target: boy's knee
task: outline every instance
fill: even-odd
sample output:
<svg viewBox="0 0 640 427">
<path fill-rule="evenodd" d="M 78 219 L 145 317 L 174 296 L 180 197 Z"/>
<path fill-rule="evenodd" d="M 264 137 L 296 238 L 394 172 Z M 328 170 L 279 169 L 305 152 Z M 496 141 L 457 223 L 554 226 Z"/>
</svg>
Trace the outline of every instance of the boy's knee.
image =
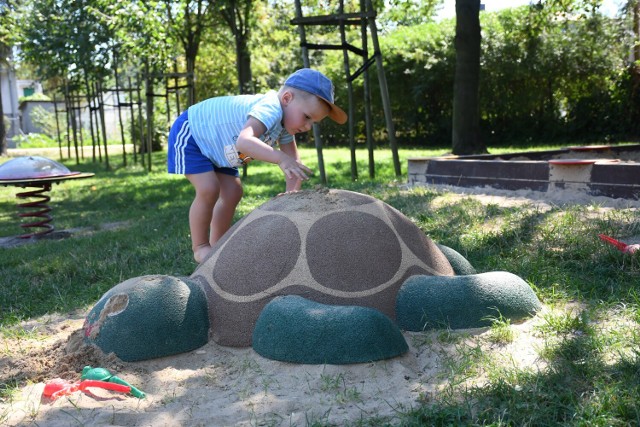
<svg viewBox="0 0 640 427">
<path fill-rule="evenodd" d="M 207 186 L 203 188 L 201 188 L 198 192 L 198 189 L 196 189 L 197 193 L 204 197 L 217 199 L 220 195 L 220 191 L 219 187 L 215 186 Z"/>
<path fill-rule="evenodd" d="M 232 199 L 236 201 L 236 203 L 240 203 L 239 202 L 243 196 L 244 192 L 243 188 L 241 185 L 234 189 L 234 190 L 232 193 Z"/>
<path fill-rule="evenodd" d="M 225 202 L 229 203 L 233 203 L 237 205 L 243 196 L 243 187 L 241 183 L 236 181 L 231 181 L 223 183 L 220 196 Z"/>
</svg>

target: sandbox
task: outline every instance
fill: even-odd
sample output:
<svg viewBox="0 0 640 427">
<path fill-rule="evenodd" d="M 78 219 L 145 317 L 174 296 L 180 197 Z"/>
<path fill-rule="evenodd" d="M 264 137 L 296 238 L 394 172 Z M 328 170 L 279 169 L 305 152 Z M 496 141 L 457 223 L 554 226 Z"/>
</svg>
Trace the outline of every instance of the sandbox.
<svg viewBox="0 0 640 427">
<path fill-rule="evenodd" d="M 603 196 L 636 200 L 640 199 L 640 144 L 615 146 L 603 145 L 569 147 L 557 150 L 530 152 L 521 152 L 498 155 L 445 156 L 432 158 L 418 157 L 408 159 L 408 184 L 443 184 L 461 187 L 489 187 L 507 190 L 528 190 L 544 192 L 559 190 L 573 190 L 582 191 L 594 196 Z"/>
</svg>

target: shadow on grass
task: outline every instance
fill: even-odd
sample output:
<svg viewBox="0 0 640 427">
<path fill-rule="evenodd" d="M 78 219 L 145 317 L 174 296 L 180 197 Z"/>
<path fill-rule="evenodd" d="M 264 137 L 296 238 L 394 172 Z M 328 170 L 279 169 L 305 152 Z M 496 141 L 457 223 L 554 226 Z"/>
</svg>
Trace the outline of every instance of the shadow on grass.
<svg viewBox="0 0 640 427">
<path fill-rule="evenodd" d="M 603 355 L 603 346 L 594 330 L 564 338 L 555 345 L 548 355 L 549 369 L 543 373 L 527 371 L 507 372 L 483 386 L 475 386 L 465 391 L 461 395 L 442 393 L 445 398 L 440 398 L 406 414 L 402 419 L 401 426 L 444 425 L 467 425 L 471 426 L 490 425 L 636 425 L 640 424 L 640 410 L 636 402 L 640 391 L 640 355 L 637 350 L 638 342 L 628 344 L 634 350 L 622 356 L 614 363 L 607 363 Z"/>
</svg>

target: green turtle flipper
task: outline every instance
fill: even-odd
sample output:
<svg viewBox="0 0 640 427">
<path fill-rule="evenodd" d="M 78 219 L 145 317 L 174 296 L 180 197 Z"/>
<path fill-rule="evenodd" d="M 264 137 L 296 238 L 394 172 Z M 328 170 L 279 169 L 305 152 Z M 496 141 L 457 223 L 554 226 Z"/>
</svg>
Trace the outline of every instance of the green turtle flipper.
<svg viewBox="0 0 640 427">
<path fill-rule="evenodd" d="M 515 274 L 501 271 L 471 275 L 455 276 L 429 276 L 423 275 L 413 276 L 406 280 L 398 292 L 396 303 L 397 322 L 401 329 L 412 331 L 448 327 L 454 329 L 490 326 L 492 318 L 499 316 L 516 321 L 531 317 L 543 307 L 529 284 Z"/>
<path fill-rule="evenodd" d="M 256 352 L 265 357 L 276 360 L 298 363 L 317 364 L 344 364 L 361 363 L 394 357 L 403 354 L 408 350 L 408 346 L 397 326 L 386 316 L 377 310 L 371 308 L 358 306 L 335 306 L 318 303 L 299 296 L 291 295 L 276 298 L 267 304 L 259 316 L 253 334 L 253 347 Z"/>
</svg>

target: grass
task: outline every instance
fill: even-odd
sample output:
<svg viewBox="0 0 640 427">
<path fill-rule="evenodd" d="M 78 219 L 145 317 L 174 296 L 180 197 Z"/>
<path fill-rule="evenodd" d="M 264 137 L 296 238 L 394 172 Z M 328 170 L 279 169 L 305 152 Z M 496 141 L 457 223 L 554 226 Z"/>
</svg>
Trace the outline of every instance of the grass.
<svg viewBox="0 0 640 427">
<path fill-rule="evenodd" d="M 451 370 L 441 391 L 414 408 L 402 411 L 392 420 L 374 418 L 359 420 L 352 425 L 395 425 L 412 426 L 435 425 L 588 425 L 619 426 L 640 424 L 640 287 L 640 254 L 625 256 L 598 242 L 598 232 L 622 237 L 640 235 L 640 211 L 619 209 L 600 210 L 597 206 L 573 206 L 542 211 L 529 207 L 507 207 L 496 204 L 485 205 L 472 198 L 457 197 L 429 188 L 401 189 L 407 176 L 395 177 L 389 150 L 376 150 L 376 179 L 369 179 L 365 151 L 359 153 L 360 180 L 351 181 L 348 149 L 334 148 L 324 150 L 329 186 L 368 193 L 399 209 L 436 242 L 452 247 L 466 256 L 479 272 L 508 270 L 530 283 L 546 307 L 559 307 L 571 303 L 575 311 L 543 314 L 542 323 L 534 332 L 545 341 L 538 355 L 548 368 L 541 372 L 496 364 L 484 357 L 479 347 L 446 329 L 437 339 L 455 343 L 460 354 L 447 362 Z M 109 288 L 126 279 L 147 274 L 190 275 L 195 267 L 190 248 L 187 214 L 193 193 L 186 179 L 165 174 L 164 153 L 154 153 L 151 173 L 139 165 L 121 166 L 121 157 L 111 157 L 112 171 L 106 171 L 102 163 L 63 161 L 72 170 L 96 173 L 95 177 L 56 185 L 51 192 L 56 229 L 82 228 L 72 239 L 51 240 L 0 250 L 0 333 L 5 339 L 13 336 L 16 323 L 49 314 L 89 309 Z M 236 215 L 236 220 L 285 189 L 279 168 L 257 162 L 250 165 L 248 176 L 244 181 L 245 195 Z M 14 187 L 0 189 L 0 237 L 19 234 Z M 515 339 L 509 322 L 496 313 L 490 335 L 493 345 L 507 346 Z M 407 157 L 440 155 L 447 149 L 401 150 L 400 157 L 405 175 Z M 335 387 L 346 401 L 357 400 L 357 390 L 346 390 L 337 378 L 326 378 L 326 387 Z M 0 385 L 0 399 L 8 399 L 21 384 L 16 381 Z M 315 149 L 302 149 L 303 162 L 317 170 Z M 483 375 L 486 380 L 469 384 L 469 379 Z M 316 173 L 307 188 L 321 183 Z M 310 420 L 310 425 L 327 425 L 321 420 Z"/>
</svg>

